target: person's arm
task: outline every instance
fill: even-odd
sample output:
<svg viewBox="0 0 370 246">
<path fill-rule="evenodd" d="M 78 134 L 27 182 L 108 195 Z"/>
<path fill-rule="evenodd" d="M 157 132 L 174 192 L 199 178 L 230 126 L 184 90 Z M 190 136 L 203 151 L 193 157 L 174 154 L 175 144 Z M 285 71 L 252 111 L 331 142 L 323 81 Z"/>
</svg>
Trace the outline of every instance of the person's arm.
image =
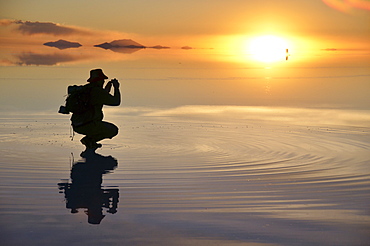
<svg viewBox="0 0 370 246">
<path fill-rule="evenodd" d="M 102 93 L 105 95 L 101 95 L 102 101 L 101 101 L 104 105 L 113 106 L 119 106 L 121 102 L 121 98 L 120 89 L 119 90 L 120 85 L 118 81 L 115 79 L 114 79 L 110 81 L 104 89 L 104 91 L 107 93 Z M 112 86 L 114 87 L 114 94 L 112 95 L 109 93 L 111 85 Z M 109 88 L 109 92 L 108 90 Z"/>
<path fill-rule="evenodd" d="M 114 106 L 119 106 L 121 102 L 121 96 L 119 86 L 120 88 L 120 82 L 119 84 L 118 80 L 114 79 L 113 81 L 112 79 L 112 83 L 114 88 L 114 94 L 113 96 L 115 100 L 115 105 L 111 105 Z"/>
<path fill-rule="evenodd" d="M 95 105 L 99 105 L 99 104 L 111 106 L 119 106 L 121 102 L 121 96 L 119 88 L 119 83 L 117 80 L 113 80 L 107 83 L 114 87 L 114 93 L 113 95 L 108 92 L 108 88 L 110 90 L 108 85 L 104 88 L 94 87 L 92 91 L 92 104 Z"/>
<path fill-rule="evenodd" d="M 104 89 L 106 91 L 109 93 L 111 89 L 113 82 L 111 81 L 109 81 L 106 85 Z"/>
</svg>

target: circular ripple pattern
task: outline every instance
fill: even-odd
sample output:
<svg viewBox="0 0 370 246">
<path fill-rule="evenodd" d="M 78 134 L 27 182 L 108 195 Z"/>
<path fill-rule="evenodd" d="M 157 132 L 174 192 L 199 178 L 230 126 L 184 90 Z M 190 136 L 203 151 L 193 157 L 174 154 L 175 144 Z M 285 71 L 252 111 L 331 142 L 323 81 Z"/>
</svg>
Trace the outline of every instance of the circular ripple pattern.
<svg viewBox="0 0 370 246">
<path fill-rule="evenodd" d="M 277 122 L 246 124 L 235 123 L 223 124 L 200 123 L 195 121 L 166 122 L 169 119 L 130 120 L 125 119 L 120 127 L 120 133 L 116 138 L 103 142 L 103 148 L 97 152 L 104 156 L 110 155 L 118 160 L 118 168 L 103 177 L 103 187 L 119 189 L 118 213 L 106 217 L 104 226 L 113 223 L 113 231 L 133 221 L 142 227 L 150 224 L 149 229 L 163 227 L 166 232 L 182 231 L 190 235 L 199 235 L 212 238 L 224 237 L 248 242 L 253 233 L 256 242 L 261 242 L 261 238 L 265 238 L 265 242 L 275 244 L 281 239 L 285 246 L 296 234 L 310 245 L 318 245 L 315 240 L 335 239 L 335 243 L 320 243 L 327 245 L 351 245 L 348 231 L 361 242 L 366 242 L 370 220 L 368 207 L 370 203 L 369 136 L 370 130 L 366 128 L 314 127 L 278 124 Z M 21 121 L 4 123 L 0 135 L 1 145 L 2 210 L 4 214 L 16 216 L 20 214 L 36 215 L 38 222 L 41 213 L 50 228 L 50 218 L 58 214 L 56 221 L 60 224 L 60 218 L 66 218 L 64 195 L 58 193 L 57 183 L 69 181 L 71 164 L 77 160 L 82 149 L 77 136 L 75 141 L 70 141 L 68 127 L 59 123 Z M 68 227 L 77 216 L 65 220 L 63 227 Z M 19 224 L 23 223 L 25 217 L 19 217 Z M 62 134 L 54 134 L 57 128 Z"/>
<path fill-rule="evenodd" d="M 194 211 L 233 212 L 250 211 L 264 213 L 272 213 L 276 216 L 293 216 L 295 209 L 299 208 L 305 210 L 313 218 L 320 220 L 355 220 L 355 214 L 349 215 L 338 211 L 361 209 L 364 213 L 366 209 L 363 204 L 367 204 L 369 195 L 370 174 L 366 166 L 370 159 L 367 154 L 370 146 L 366 141 L 367 135 L 361 131 L 356 132 L 338 128 L 318 128 L 274 126 L 254 126 L 198 124 L 170 123 L 139 127 L 124 137 L 132 144 L 127 148 L 123 148 L 125 165 L 117 171 L 125 177 L 120 185 L 127 188 L 127 196 L 141 196 L 139 208 L 180 211 Z M 337 213 L 325 213 L 324 210 L 337 209 Z M 353 197 L 359 198 L 357 206 L 353 204 Z M 138 204 L 134 203 L 130 206 L 137 208 Z"/>
</svg>

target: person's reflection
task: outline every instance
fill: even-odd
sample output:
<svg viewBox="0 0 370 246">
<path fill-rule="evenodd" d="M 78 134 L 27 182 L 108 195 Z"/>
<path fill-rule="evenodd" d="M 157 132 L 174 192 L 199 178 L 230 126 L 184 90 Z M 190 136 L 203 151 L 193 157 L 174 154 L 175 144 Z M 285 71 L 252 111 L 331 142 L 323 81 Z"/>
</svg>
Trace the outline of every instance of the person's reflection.
<svg viewBox="0 0 370 246">
<path fill-rule="evenodd" d="M 78 213 L 78 209 L 83 208 L 88 216 L 88 223 L 93 224 L 99 224 L 105 216 L 103 213 L 103 208 L 108 208 L 107 212 L 113 214 L 117 213 L 117 209 L 119 194 L 119 189 L 102 189 L 101 185 L 102 183 L 102 175 L 108 173 L 116 168 L 118 164 L 117 160 L 110 156 L 102 156 L 92 151 L 83 155 L 84 161 L 79 161 L 74 163 L 72 168 L 70 177 L 72 182 L 60 183 L 58 185 L 60 191 L 64 190 L 66 201 L 66 208 L 71 209 L 71 213 Z"/>
</svg>

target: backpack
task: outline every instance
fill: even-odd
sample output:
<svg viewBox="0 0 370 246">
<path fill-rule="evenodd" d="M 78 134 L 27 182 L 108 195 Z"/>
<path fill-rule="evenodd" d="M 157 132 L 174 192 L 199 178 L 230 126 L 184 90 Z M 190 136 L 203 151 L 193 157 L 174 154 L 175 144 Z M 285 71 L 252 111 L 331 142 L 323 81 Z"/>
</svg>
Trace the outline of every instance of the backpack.
<svg viewBox="0 0 370 246">
<path fill-rule="evenodd" d="M 91 101 L 91 86 L 85 85 L 74 85 L 72 86 L 68 86 L 68 95 L 66 99 L 66 102 L 65 107 L 68 112 L 79 114 L 85 113 L 87 111 L 92 108 Z"/>
</svg>

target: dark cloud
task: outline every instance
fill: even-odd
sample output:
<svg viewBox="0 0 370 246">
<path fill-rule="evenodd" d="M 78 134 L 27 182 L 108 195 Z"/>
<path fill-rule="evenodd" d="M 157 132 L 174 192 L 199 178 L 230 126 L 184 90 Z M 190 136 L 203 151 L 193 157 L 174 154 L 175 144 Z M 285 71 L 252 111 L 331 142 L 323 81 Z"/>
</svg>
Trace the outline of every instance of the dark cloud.
<svg viewBox="0 0 370 246">
<path fill-rule="evenodd" d="M 90 34 L 89 32 L 78 28 L 66 26 L 63 26 L 55 23 L 49 22 L 40 22 L 36 21 L 36 22 L 16 20 L 14 21 L 5 20 L 1 20 L 1 25 L 6 25 L 15 24 L 16 26 L 16 30 L 25 35 L 43 34 L 47 34 L 57 36 L 68 35 L 79 34 L 86 35 Z"/>
<path fill-rule="evenodd" d="M 25 65 L 46 65 L 51 66 L 56 65 L 63 62 L 68 62 L 75 61 L 81 59 L 81 57 L 78 57 L 67 54 L 59 54 L 55 53 L 53 54 L 47 54 L 27 53 L 23 53 L 18 55 L 15 57 L 19 60 L 15 64 L 20 66 Z"/>
</svg>

